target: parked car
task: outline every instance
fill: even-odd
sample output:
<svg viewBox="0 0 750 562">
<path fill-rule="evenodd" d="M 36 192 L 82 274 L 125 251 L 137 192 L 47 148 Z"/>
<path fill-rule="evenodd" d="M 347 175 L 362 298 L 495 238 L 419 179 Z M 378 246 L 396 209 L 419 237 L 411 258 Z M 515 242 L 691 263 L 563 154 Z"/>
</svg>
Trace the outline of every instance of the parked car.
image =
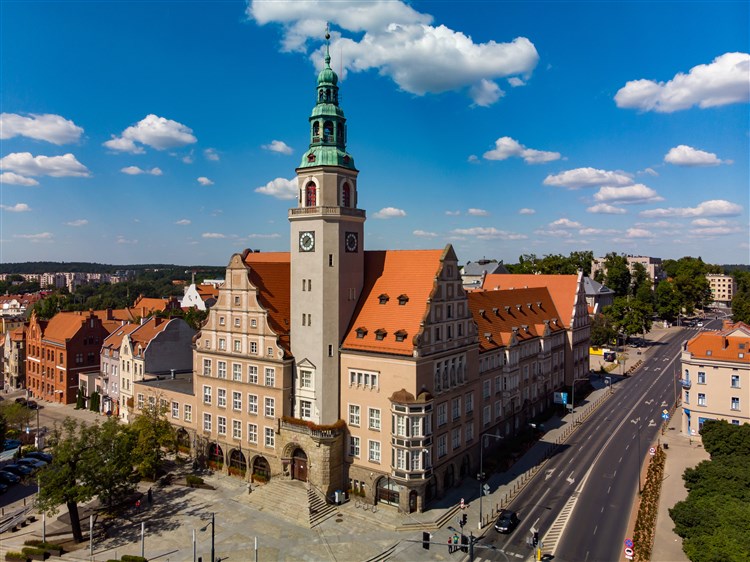
<svg viewBox="0 0 750 562">
<path fill-rule="evenodd" d="M 0 494 L 5 493 L 8 489 L 8 485 L 4 484 L 5 483 L 0 483 Z"/>
<path fill-rule="evenodd" d="M 703 327 L 704 325 L 704 324 L 702 321 L 697 323 L 697 327 Z"/>
<path fill-rule="evenodd" d="M 498 532 L 507 534 L 513 531 L 520 521 L 516 512 L 508 510 L 503 510 L 500 514 L 495 524 L 495 530 Z"/>
<path fill-rule="evenodd" d="M 9 464 L 2 467 L 2 470 L 11 472 L 15 474 L 21 478 L 23 478 L 32 474 L 33 470 L 31 467 L 20 464 Z"/>
<path fill-rule="evenodd" d="M 5 451 L 18 448 L 22 445 L 21 441 L 16 439 L 6 439 L 4 443 L 4 449 Z"/>
<path fill-rule="evenodd" d="M 27 409 L 28 408 L 34 410 L 39 409 L 39 406 L 37 402 L 33 400 L 30 400 L 26 402 Z"/>
<path fill-rule="evenodd" d="M 17 475 L 11 472 L 3 470 L 0 470 L 0 482 L 7 484 L 14 484 L 20 482 L 20 477 Z"/>
<path fill-rule="evenodd" d="M 15 403 L 21 404 L 25 406 L 27 403 L 27 399 L 23 397 L 19 397 L 15 399 Z"/>
<path fill-rule="evenodd" d="M 37 459 L 25 457 L 16 461 L 17 464 L 25 465 L 30 467 L 35 471 L 39 469 L 44 468 L 48 463 L 44 461 Z"/>
<path fill-rule="evenodd" d="M 49 465 L 52 461 L 53 457 L 51 454 L 39 451 L 34 451 L 26 453 L 25 457 L 34 458 L 45 462 Z"/>
</svg>

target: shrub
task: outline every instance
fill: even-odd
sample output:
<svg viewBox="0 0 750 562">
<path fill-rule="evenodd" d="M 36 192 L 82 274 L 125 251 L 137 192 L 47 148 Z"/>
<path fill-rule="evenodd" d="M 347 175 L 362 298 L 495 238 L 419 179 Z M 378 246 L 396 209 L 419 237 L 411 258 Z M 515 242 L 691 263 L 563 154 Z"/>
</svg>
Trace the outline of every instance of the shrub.
<svg viewBox="0 0 750 562">
<path fill-rule="evenodd" d="M 203 485 L 204 481 L 204 479 L 198 476 L 194 475 L 187 475 L 186 478 L 186 482 L 189 487 L 199 487 Z"/>
<path fill-rule="evenodd" d="M 124 555 L 120 558 L 121 562 L 148 562 L 146 558 L 140 556 L 130 555 Z"/>
<path fill-rule="evenodd" d="M 20 552 L 12 551 L 10 551 L 5 554 L 5 560 L 9 560 L 14 561 L 21 560 L 25 561 L 29 558 L 24 554 Z"/>
</svg>

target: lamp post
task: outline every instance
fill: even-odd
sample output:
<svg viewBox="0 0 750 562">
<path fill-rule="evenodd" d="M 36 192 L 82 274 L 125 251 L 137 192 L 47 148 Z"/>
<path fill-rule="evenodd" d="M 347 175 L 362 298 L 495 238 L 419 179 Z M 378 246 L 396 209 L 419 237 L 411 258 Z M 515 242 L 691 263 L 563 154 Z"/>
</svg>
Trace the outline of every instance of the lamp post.
<svg viewBox="0 0 750 562">
<path fill-rule="evenodd" d="M 483 434 L 480 443 L 480 471 L 478 481 L 479 479 L 479 506 L 480 510 L 479 519 L 479 528 L 483 527 L 483 506 L 482 501 L 484 493 L 483 484 L 484 477 L 483 466 L 483 450 L 485 446 L 485 438 L 491 437 L 500 440 L 504 439 L 505 436 L 489 434 Z"/>
<path fill-rule="evenodd" d="M 576 382 L 584 380 L 588 381 L 591 378 L 587 377 L 578 378 L 573 380 L 572 385 L 572 401 L 571 405 L 572 405 L 571 411 L 573 419 L 573 425 L 576 426 L 575 411 L 575 390 Z"/>
<path fill-rule="evenodd" d="M 638 447 L 636 459 L 637 459 L 637 470 L 638 488 L 638 492 L 640 496 L 642 492 L 640 476 L 640 468 L 641 464 L 640 460 L 641 450 L 641 416 L 636 418 L 629 421 L 637 426 L 638 442 Z"/>
<path fill-rule="evenodd" d="M 215 562 L 215 513 L 211 513 L 211 522 L 205 525 L 201 530 L 202 532 L 206 531 L 209 525 L 211 526 L 211 555 L 210 562 Z"/>
</svg>

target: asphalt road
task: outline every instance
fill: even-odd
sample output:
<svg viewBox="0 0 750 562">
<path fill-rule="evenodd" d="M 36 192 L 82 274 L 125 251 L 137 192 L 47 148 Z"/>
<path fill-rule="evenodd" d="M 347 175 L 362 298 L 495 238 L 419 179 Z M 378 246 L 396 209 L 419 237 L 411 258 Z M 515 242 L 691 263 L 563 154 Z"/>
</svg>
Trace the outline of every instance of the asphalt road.
<svg viewBox="0 0 750 562">
<path fill-rule="evenodd" d="M 480 543 L 493 546 L 498 550 L 476 548 L 476 560 L 512 560 L 529 559 L 533 552 L 528 541 L 536 529 L 544 545 L 543 552 L 553 554 L 555 562 L 605 562 L 622 560 L 624 541 L 633 502 L 638 490 L 641 467 L 648 457 L 650 444 L 656 441 L 662 425 L 661 411 L 671 409 L 675 402 L 676 381 L 679 377 L 679 358 L 682 344 L 696 333 L 696 329 L 681 329 L 662 341 L 650 344 L 651 348 L 644 356 L 644 363 L 633 376 L 619 380 L 613 386 L 614 395 L 589 417 L 548 462 L 544 468 L 513 502 L 509 508 L 518 512 L 522 522 L 510 535 L 502 535 L 491 529 Z M 720 320 L 706 322 L 705 329 L 720 328 Z M 631 353 L 629 363 L 640 357 Z"/>
</svg>

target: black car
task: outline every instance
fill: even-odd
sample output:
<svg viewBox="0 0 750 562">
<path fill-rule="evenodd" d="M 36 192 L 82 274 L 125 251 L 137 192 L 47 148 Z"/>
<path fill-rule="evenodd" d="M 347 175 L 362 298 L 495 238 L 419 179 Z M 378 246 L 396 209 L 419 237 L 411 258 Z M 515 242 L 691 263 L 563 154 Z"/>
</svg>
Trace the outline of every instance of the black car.
<svg viewBox="0 0 750 562">
<path fill-rule="evenodd" d="M 14 484 L 20 482 L 20 477 L 17 475 L 11 472 L 3 470 L 0 470 L 0 483 L 9 484 Z"/>
<path fill-rule="evenodd" d="M 33 400 L 30 400 L 26 402 L 26 407 L 33 410 L 39 409 L 39 406 L 37 402 Z"/>
<path fill-rule="evenodd" d="M 49 464 L 52 462 L 53 457 L 51 454 L 39 451 L 33 451 L 32 452 L 28 452 L 25 456 L 30 458 L 34 458 L 45 462 Z"/>
<path fill-rule="evenodd" d="M 10 472 L 15 474 L 21 478 L 31 475 L 34 470 L 30 467 L 18 464 L 10 464 L 2 467 L 2 470 Z"/>
<path fill-rule="evenodd" d="M 23 397 L 19 397 L 15 399 L 15 403 L 17 403 L 25 406 L 27 403 L 27 399 Z"/>
<path fill-rule="evenodd" d="M 5 483 L 0 483 L 0 494 L 5 493 L 8 489 L 8 485 L 4 484 Z"/>
<path fill-rule="evenodd" d="M 516 512 L 508 510 L 503 510 L 500 514 L 495 524 L 495 530 L 500 533 L 508 534 L 514 530 L 520 521 Z"/>
</svg>

